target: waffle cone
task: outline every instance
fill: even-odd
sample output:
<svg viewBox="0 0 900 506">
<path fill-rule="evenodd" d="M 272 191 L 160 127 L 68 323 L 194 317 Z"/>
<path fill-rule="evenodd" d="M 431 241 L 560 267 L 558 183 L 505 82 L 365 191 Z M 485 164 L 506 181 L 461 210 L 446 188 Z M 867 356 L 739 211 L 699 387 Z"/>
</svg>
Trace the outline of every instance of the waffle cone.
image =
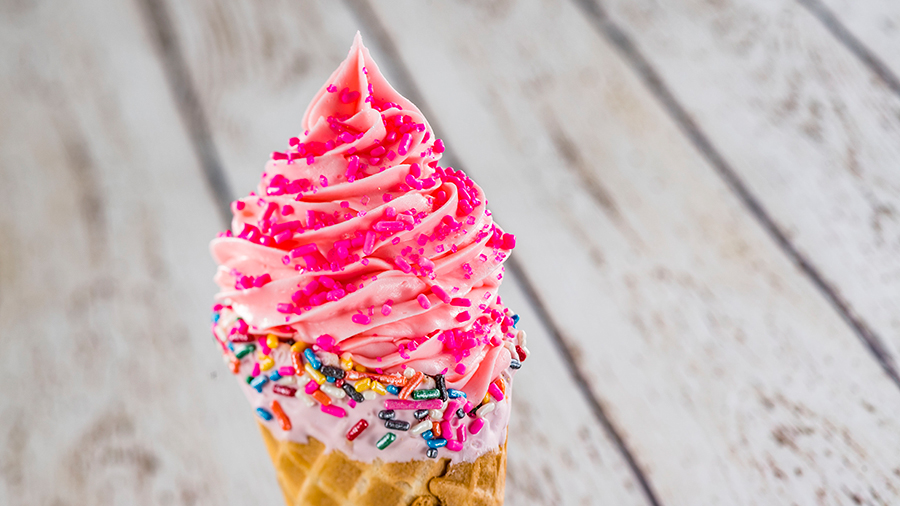
<svg viewBox="0 0 900 506">
<path fill-rule="evenodd" d="M 274 466 L 287 506 L 502 506 L 505 488 L 506 444 L 472 462 L 450 463 L 448 459 L 425 459 L 406 462 L 386 463 L 377 460 L 371 463 L 354 461 L 338 450 L 325 452 L 325 445 L 312 437 L 304 444 L 276 439 L 265 426 L 259 425 Z"/>
</svg>

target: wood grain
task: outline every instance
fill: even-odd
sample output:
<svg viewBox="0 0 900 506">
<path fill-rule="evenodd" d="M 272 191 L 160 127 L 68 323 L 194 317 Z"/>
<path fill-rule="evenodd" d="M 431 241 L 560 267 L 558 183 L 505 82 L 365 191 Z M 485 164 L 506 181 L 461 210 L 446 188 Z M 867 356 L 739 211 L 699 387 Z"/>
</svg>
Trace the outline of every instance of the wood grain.
<svg viewBox="0 0 900 506">
<path fill-rule="evenodd" d="M 899 391 L 814 285 L 800 273 L 668 116 L 640 79 L 569 2 L 493 2 L 452 6 L 437 2 L 369 3 L 390 31 L 428 104 L 438 115 L 445 139 L 468 171 L 485 187 L 497 220 L 521 235 L 517 254 L 609 415 L 642 466 L 662 504 L 828 504 L 897 501 L 900 484 L 896 414 L 900 413 Z M 745 134 L 731 136 L 730 142 L 768 151 Z M 738 84 L 726 80 L 722 90 L 703 88 L 710 102 Z M 696 59 L 717 49 L 709 44 L 693 54 Z M 793 202 L 794 214 L 805 212 L 802 202 Z M 745 121 L 743 115 L 732 114 L 733 123 Z"/>
<path fill-rule="evenodd" d="M 251 412 L 214 350 L 207 326 L 214 268 L 206 244 L 221 226 L 138 14 L 127 2 L 89 0 L 69 3 L 4 3 L 0 17 L 0 225 L 0 383 L 0 505 L 218 505 L 277 504 L 281 499 Z"/>
<path fill-rule="evenodd" d="M 859 324 L 860 335 L 875 338 L 874 350 L 886 354 L 888 364 L 896 365 L 900 346 L 900 177 L 896 166 L 900 156 L 900 98 L 838 40 L 807 9 L 793 2 L 739 0 L 717 3 L 686 1 L 665 3 L 611 1 L 602 3 L 609 11 L 610 19 L 628 34 L 733 171 L 741 179 L 798 253 L 820 274 L 827 289 Z"/>
<path fill-rule="evenodd" d="M 346 55 L 358 24 L 349 12 L 338 4 L 282 2 L 263 5 L 253 2 L 172 2 L 168 4 L 204 109 L 210 119 L 216 146 L 220 146 L 226 172 L 239 194 L 253 190 L 269 153 L 286 145 L 287 138 L 298 133 L 299 121 L 308 102 Z M 629 470 L 580 395 L 542 327 L 517 286 L 514 278 L 504 285 L 504 297 L 523 317 L 522 324 L 528 329 L 533 353 L 516 381 L 509 449 L 507 498 L 510 504 L 646 504 Z M 560 379 L 552 384 L 546 381 L 547 376 Z M 549 396 L 548 387 L 559 393 Z"/>
</svg>

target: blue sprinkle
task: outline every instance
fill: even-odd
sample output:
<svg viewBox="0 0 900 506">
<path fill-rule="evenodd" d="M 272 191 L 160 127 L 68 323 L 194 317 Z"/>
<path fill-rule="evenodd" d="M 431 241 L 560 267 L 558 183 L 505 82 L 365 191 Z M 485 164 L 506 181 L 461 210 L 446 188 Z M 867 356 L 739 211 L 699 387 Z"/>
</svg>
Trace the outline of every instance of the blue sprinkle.
<svg viewBox="0 0 900 506">
<path fill-rule="evenodd" d="M 330 383 L 334 383 L 336 382 L 336 378 L 330 376 L 326 376 L 326 381 Z"/>
<path fill-rule="evenodd" d="M 217 324 L 220 318 L 220 313 L 213 313 L 212 316 L 212 322 Z"/>
<path fill-rule="evenodd" d="M 459 390 L 455 389 L 448 389 L 448 396 L 451 398 L 458 398 L 460 397 L 465 398 L 467 397 L 465 393 Z"/>
<path fill-rule="evenodd" d="M 250 386 L 251 386 L 261 393 L 263 387 L 270 379 L 264 375 L 259 375 L 251 381 Z"/>
<path fill-rule="evenodd" d="M 274 371 L 273 373 L 269 375 L 269 380 L 274 382 L 282 378 L 282 377 L 278 371 Z"/>
<path fill-rule="evenodd" d="M 315 355 L 311 348 L 306 348 L 304 351 L 304 355 L 307 361 L 315 370 L 319 370 L 321 367 L 321 362 Z"/>
<path fill-rule="evenodd" d="M 422 438 L 426 440 L 426 441 L 429 440 L 433 439 L 433 431 L 431 430 L 427 430 L 421 434 Z"/>
<path fill-rule="evenodd" d="M 515 369 L 519 369 L 523 366 L 522 365 L 520 361 L 516 359 L 511 359 L 510 364 L 510 368 Z"/>
<path fill-rule="evenodd" d="M 397 386 L 393 385 L 387 385 L 385 387 L 388 392 L 394 395 L 398 395 L 400 391 L 400 390 Z"/>
<path fill-rule="evenodd" d="M 273 419 L 273 415 L 263 408 L 260 407 L 255 409 L 259 417 L 267 421 L 269 421 Z"/>
<path fill-rule="evenodd" d="M 426 442 L 429 448 L 440 448 L 446 446 L 448 441 L 444 438 L 439 438 L 441 439 L 431 439 Z"/>
<path fill-rule="evenodd" d="M 519 322 L 520 318 L 518 314 L 515 314 L 512 316 L 513 324 L 514 329 L 516 325 Z"/>
<path fill-rule="evenodd" d="M 231 352 L 235 352 L 234 343 L 229 341 L 227 344 L 227 346 Z"/>
</svg>

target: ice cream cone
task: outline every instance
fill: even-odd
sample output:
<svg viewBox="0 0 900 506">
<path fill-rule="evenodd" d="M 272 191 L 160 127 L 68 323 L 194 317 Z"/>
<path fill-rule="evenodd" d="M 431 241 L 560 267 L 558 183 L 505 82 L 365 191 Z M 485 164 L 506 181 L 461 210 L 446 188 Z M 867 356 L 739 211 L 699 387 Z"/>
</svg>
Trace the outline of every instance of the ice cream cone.
<svg viewBox="0 0 900 506">
<path fill-rule="evenodd" d="M 311 437 L 306 444 L 276 439 L 264 425 L 259 426 L 275 469 L 287 506 L 502 506 L 505 486 L 506 448 L 505 443 L 496 450 L 482 455 L 473 462 L 450 463 L 448 459 L 428 459 L 386 463 L 379 461 L 365 463 L 352 460 L 338 450 L 326 452 L 324 444 Z"/>
</svg>

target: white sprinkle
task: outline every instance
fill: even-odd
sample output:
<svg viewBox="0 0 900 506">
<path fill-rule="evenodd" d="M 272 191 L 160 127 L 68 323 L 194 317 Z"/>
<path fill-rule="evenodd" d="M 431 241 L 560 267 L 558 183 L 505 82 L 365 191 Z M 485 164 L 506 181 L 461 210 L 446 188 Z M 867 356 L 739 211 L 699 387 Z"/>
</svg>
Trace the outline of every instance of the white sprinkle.
<svg viewBox="0 0 900 506">
<path fill-rule="evenodd" d="M 433 409 L 429 411 L 429 417 L 434 421 L 442 421 L 443 419 L 443 414 L 444 414 L 442 410 Z"/>
<path fill-rule="evenodd" d="M 342 399 L 346 396 L 346 392 L 342 389 L 327 383 L 323 384 L 319 388 L 328 395 L 333 398 Z"/>
<path fill-rule="evenodd" d="M 482 418 L 493 411 L 495 410 L 496 404 L 495 402 L 489 402 L 480 408 L 479 408 L 475 415 L 479 418 Z"/>
<path fill-rule="evenodd" d="M 422 421 L 414 426 L 410 431 L 413 435 L 418 435 L 432 428 L 432 422 L 428 421 Z"/>
<path fill-rule="evenodd" d="M 376 392 L 372 390 L 367 390 L 363 392 L 362 393 L 362 394 L 365 400 L 374 400 L 376 397 Z"/>
</svg>

